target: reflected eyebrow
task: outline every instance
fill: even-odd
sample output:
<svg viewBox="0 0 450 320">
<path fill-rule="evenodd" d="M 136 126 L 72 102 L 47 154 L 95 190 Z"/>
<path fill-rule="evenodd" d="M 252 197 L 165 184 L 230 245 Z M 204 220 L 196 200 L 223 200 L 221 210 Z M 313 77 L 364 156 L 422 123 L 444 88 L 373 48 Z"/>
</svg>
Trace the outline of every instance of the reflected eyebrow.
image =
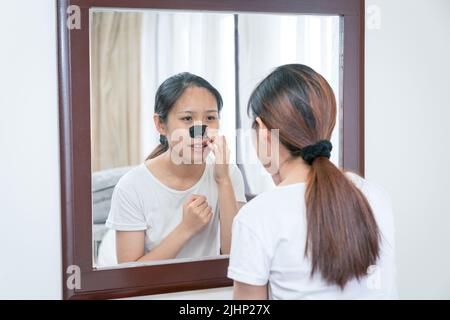
<svg viewBox="0 0 450 320">
<path fill-rule="evenodd" d="M 182 113 L 194 114 L 198 113 L 193 111 L 187 110 L 185 111 L 180 111 L 176 113 Z M 206 113 L 218 113 L 218 110 L 212 109 L 208 110 L 207 109 Z"/>
</svg>

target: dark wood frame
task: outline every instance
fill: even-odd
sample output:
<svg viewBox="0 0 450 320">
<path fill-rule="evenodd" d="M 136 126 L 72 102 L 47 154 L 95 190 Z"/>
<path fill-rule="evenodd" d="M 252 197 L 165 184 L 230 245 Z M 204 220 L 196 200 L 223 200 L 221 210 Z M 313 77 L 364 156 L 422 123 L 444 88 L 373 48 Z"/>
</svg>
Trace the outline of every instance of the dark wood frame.
<svg viewBox="0 0 450 320">
<path fill-rule="evenodd" d="M 171 0 L 57 0 L 58 31 L 60 143 L 61 177 L 62 256 L 63 299 L 93 299 L 114 298 L 229 286 L 233 283 L 225 276 L 229 259 L 223 259 L 109 270 L 95 270 L 92 263 L 91 164 L 90 119 L 89 22 L 89 8 L 96 7 L 173 9 L 243 12 L 268 12 L 331 15 L 340 15 L 343 28 L 343 61 L 341 102 L 343 119 L 341 148 L 342 152 L 341 165 L 364 176 L 364 0 Z M 81 268 L 81 290 L 67 289 L 66 282 L 68 275 L 65 270 L 73 264 Z M 78 5 L 81 10 L 81 29 L 69 30 L 66 26 L 68 5 Z"/>
</svg>

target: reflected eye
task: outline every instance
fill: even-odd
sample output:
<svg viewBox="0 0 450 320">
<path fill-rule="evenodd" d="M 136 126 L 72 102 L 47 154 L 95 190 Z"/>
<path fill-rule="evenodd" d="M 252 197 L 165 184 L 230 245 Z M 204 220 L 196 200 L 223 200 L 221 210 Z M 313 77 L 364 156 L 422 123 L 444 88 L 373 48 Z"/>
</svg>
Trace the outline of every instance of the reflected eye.
<svg viewBox="0 0 450 320">
<path fill-rule="evenodd" d="M 214 116 L 208 116 L 207 120 L 208 118 L 208 121 L 215 121 L 217 118 Z"/>
</svg>

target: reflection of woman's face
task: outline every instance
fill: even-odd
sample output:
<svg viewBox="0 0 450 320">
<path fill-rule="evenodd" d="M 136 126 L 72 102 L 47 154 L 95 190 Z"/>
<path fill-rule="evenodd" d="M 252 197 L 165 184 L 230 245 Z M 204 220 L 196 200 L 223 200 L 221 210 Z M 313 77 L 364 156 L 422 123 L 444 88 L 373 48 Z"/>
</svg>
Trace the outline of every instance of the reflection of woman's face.
<svg viewBox="0 0 450 320">
<path fill-rule="evenodd" d="M 216 98 L 205 88 L 191 87 L 186 89 L 169 113 L 166 126 L 167 136 L 172 154 L 178 154 L 182 159 L 183 163 L 201 163 L 210 151 L 206 145 L 206 141 L 200 137 L 194 139 L 189 136 L 189 128 L 195 125 L 207 125 L 210 137 L 212 135 L 210 130 L 215 131 L 219 129 L 219 116 Z"/>
</svg>

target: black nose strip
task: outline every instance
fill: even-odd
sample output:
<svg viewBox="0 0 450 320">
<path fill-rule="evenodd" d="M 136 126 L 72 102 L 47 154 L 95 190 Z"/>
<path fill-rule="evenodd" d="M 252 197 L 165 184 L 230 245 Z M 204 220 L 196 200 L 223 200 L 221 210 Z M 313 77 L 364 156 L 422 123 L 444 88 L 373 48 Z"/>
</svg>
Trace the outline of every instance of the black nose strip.
<svg viewBox="0 0 450 320">
<path fill-rule="evenodd" d="M 207 125 L 196 125 L 189 128 L 190 138 L 203 137 L 204 136 L 207 128 Z"/>
</svg>

